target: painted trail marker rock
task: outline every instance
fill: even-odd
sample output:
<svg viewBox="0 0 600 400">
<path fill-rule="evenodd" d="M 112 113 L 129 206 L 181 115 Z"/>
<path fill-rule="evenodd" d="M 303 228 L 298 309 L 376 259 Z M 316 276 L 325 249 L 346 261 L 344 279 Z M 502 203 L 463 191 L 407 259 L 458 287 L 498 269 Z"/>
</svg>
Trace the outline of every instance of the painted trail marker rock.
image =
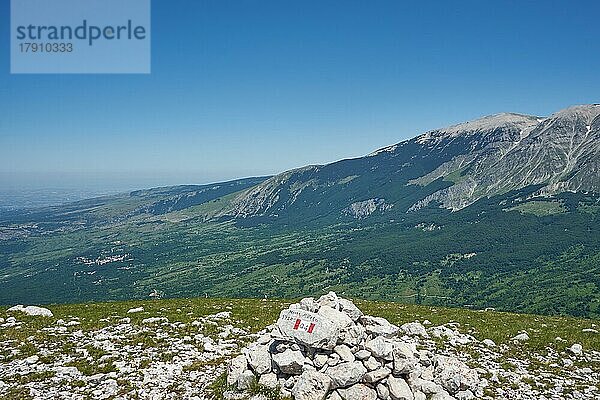
<svg viewBox="0 0 600 400">
<path fill-rule="evenodd" d="M 332 350 L 335 346 L 340 333 L 337 325 L 322 316 L 312 312 L 299 309 L 288 309 L 282 311 L 276 324 L 282 335 L 286 338 L 312 348 L 325 349 Z"/>
<path fill-rule="evenodd" d="M 300 400 L 469 400 L 483 398 L 486 381 L 479 378 L 478 373 L 459 360 L 434 353 L 436 342 L 431 342 L 431 350 L 416 347 L 423 344 L 430 335 L 420 323 L 409 324 L 402 329 L 382 318 L 366 316 L 349 300 L 339 298 L 331 291 L 318 299 L 307 298 L 281 312 L 278 321 L 257 334 L 257 341 L 242 351 L 243 355 L 231 360 L 228 371 L 228 383 L 242 392 L 227 391 L 227 399 L 250 398 L 247 388 L 252 379 L 271 388 L 279 388 L 282 396 Z"/>
</svg>

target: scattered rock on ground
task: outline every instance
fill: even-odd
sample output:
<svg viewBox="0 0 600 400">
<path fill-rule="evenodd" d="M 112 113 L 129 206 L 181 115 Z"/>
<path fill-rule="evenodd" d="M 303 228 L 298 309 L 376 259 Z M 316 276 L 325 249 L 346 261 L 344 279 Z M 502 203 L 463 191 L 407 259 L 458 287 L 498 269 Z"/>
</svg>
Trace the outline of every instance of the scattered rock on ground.
<svg viewBox="0 0 600 400">
<path fill-rule="evenodd" d="M 17 305 L 7 309 L 7 312 L 21 312 L 27 315 L 32 316 L 53 317 L 53 313 L 48 309 L 43 307 L 33 306 L 29 306 Z"/>
<path fill-rule="evenodd" d="M 452 394 L 472 393 L 481 397 L 487 382 L 473 369 L 457 358 L 418 349 L 416 344 L 430 336 L 425 327 L 417 322 L 405 324 L 399 327 L 382 318 L 364 315 L 350 300 L 338 298 L 335 293 L 331 292 L 316 300 L 310 297 L 282 311 L 275 325 L 260 333 L 261 341 L 250 345 L 243 351 L 245 360 L 235 358 L 229 365 L 229 382 L 238 388 L 245 386 L 239 382 L 251 373 L 260 382 L 268 379 L 272 381 L 275 374 L 284 395 L 290 392 L 296 400 L 377 400 L 413 400 L 427 394 L 442 399 L 453 399 Z M 266 366 L 272 364 L 272 370 Z"/>
</svg>

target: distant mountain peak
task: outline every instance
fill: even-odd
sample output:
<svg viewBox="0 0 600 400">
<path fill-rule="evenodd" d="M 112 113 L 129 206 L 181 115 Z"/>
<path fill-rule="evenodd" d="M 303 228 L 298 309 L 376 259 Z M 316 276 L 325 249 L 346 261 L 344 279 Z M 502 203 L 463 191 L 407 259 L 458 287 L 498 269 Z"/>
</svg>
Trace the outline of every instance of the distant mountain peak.
<svg viewBox="0 0 600 400">
<path fill-rule="evenodd" d="M 437 130 L 437 131 L 449 134 L 463 133 L 463 132 L 494 129 L 509 126 L 527 126 L 537 122 L 540 117 L 510 112 L 505 112 L 485 116 L 474 120 L 461 123 Z"/>
<path fill-rule="evenodd" d="M 589 104 L 570 107 L 546 117 L 507 112 L 490 115 L 444 128 L 432 130 L 414 138 L 378 150 L 366 156 L 320 166 L 312 166 L 284 172 L 238 194 L 224 215 L 243 218 L 257 216 L 277 218 L 284 216 L 291 218 L 300 215 L 316 218 L 325 215 L 350 215 L 349 210 L 359 209 L 367 217 L 381 213 L 395 212 L 399 210 L 416 211 L 433 203 L 452 210 L 459 210 L 479 200 L 528 187 L 538 187 L 536 195 L 551 195 L 568 191 L 600 192 L 600 104 Z M 385 199 L 386 207 L 380 207 L 374 199 Z"/>
<path fill-rule="evenodd" d="M 508 129 L 517 133 L 528 132 L 540 122 L 544 119 L 540 117 L 510 112 L 504 112 L 486 116 L 470 121 L 460 123 L 443 128 L 440 128 L 428 131 L 412 139 L 392 145 L 381 148 L 373 152 L 368 154 L 368 156 L 374 156 L 382 153 L 393 152 L 403 144 L 411 141 L 415 141 L 420 144 L 424 144 L 430 142 L 438 142 L 444 139 L 492 133 L 500 129 Z M 516 135 L 520 137 L 525 135 Z"/>
<path fill-rule="evenodd" d="M 415 204 L 411 209 L 416 210 L 434 201 L 454 210 L 463 208 L 484 197 L 489 197 L 529 186 L 540 186 L 539 195 L 551 195 L 568 191 L 574 192 L 581 191 L 600 192 L 599 160 L 600 156 L 600 105 L 590 104 L 570 107 L 557 112 L 547 118 L 537 120 L 521 130 L 520 140 L 494 143 L 475 152 L 471 151 L 441 165 L 430 173 L 410 182 L 424 186 L 440 178 L 445 178 L 452 174 L 461 173 L 460 182 L 432 194 Z"/>
<path fill-rule="evenodd" d="M 516 131 L 523 131 L 534 126 L 539 123 L 540 117 L 514 113 L 510 113 L 506 112 L 485 116 L 474 120 L 452 125 L 448 127 L 429 131 L 421 135 L 416 139 L 418 143 L 425 143 L 432 140 L 437 141 L 447 138 L 453 138 L 463 136 L 479 135 L 493 132 L 502 129 L 508 129 Z"/>
<path fill-rule="evenodd" d="M 580 119 L 586 121 L 590 123 L 600 115 L 600 104 L 585 104 L 583 105 L 578 105 L 566 108 L 557 112 L 552 115 L 549 119 Z"/>
</svg>

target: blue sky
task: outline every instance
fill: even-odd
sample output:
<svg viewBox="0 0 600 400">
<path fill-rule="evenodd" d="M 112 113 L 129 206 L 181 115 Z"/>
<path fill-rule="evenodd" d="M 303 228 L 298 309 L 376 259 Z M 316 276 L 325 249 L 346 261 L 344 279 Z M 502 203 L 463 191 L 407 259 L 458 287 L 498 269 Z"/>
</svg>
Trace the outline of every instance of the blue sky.
<svg viewBox="0 0 600 400">
<path fill-rule="evenodd" d="M 73 187 L 83 185 L 100 189 L 130 188 L 183 183 L 202 183 L 253 175 L 270 174 L 311 163 L 323 163 L 363 154 L 431 129 L 493 113 L 508 111 L 545 115 L 570 105 L 600 101 L 600 25 L 597 20 L 600 10 L 598 1 L 348 1 L 306 1 L 152 0 L 152 73 L 148 75 L 9 75 L 9 1 L 1 2 L 0 77 L 0 187 Z"/>
</svg>

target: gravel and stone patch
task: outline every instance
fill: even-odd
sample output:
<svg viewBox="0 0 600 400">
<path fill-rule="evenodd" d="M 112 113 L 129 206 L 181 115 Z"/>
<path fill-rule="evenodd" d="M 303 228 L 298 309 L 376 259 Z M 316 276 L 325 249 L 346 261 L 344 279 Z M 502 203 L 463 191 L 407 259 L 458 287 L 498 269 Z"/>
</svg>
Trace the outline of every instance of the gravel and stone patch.
<svg viewBox="0 0 600 400">
<path fill-rule="evenodd" d="M 32 335 L 27 343 L 11 340 L 0 342 L 0 395 L 10 398 L 60 399 L 205 399 L 208 395 L 208 387 L 224 372 L 227 359 L 237 352 L 249 333 L 233 326 L 228 311 L 219 313 L 198 318 L 190 323 L 171 321 L 166 317 L 150 317 L 142 319 L 139 323 L 132 323 L 129 317 L 112 317 L 107 327 L 86 331 L 81 329 L 77 320 L 66 321 L 59 319 L 53 325 L 40 328 L 41 340 Z M 17 319 L 22 308 L 8 310 L 16 316 L 2 325 L 0 329 L 7 329 L 22 326 L 27 323 Z M 22 359 L 23 348 L 36 353 Z M 48 316 L 44 313 L 29 314 Z"/>
<path fill-rule="evenodd" d="M 600 399 L 600 353 L 590 338 L 598 334 L 596 321 L 586 321 L 568 331 L 554 332 L 549 318 L 510 315 L 511 321 L 521 321 L 518 328 L 504 328 L 503 335 L 486 335 L 481 332 L 504 315 L 469 311 L 462 325 L 452 319 L 453 309 L 423 309 L 417 314 L 396 315 L 402 307 L 391 303 L 381 304 L 380 313 L 390 319 L 366 315 L 350 301 L 330 293 L 319 298 L 306 298 L 284 309 L 277 320 L 277 312 L 290 305 L 278 301 L 197 299 L 49 306 L 16 306 L 2 311 L 0 318 L 0 396 L 6 399 L 232 399 L 277 400 L 282 398 L 343 400 L 356 399 L 458 399 L 524 399 L 529 400 Z M 487 318 L 480 331 L 467 324 L 469 318 Z M 374 303 L 361 302 L 361 308 L 370 308 L 372 314 L 379 314 Z"/>
<path fill-rule="evenodd" d="M 574 344 L 561 354 L 548 350 L 548 354 L 514 354 L 515 346 L 530 339 L 525 331 L 512 338 L 512 346 L 504 344 L 499 346 L 490 339 L 480 341 L 471 335 L 460 333 L 457 323 L 428 327 L 417 321 L 397 326 L 383 318 L 364 315 L 353 303 L 331 292 L 317 299 L 306 298 L 282 311 L 276 323 L 259 332 L 260 336 L 229 363 L 227 381 L 229 389 L 224 397 L 228 399 L 240 398 L 240 393 L 251 397 L 249 390 L 254 382 L 279 391 L 280 397 L 301 400 L 428 400 L 517 399 L 600 399 L 598 368 L 592 369 L 580 365 L 598 365 L 600 353 L 593 351 L 586 352 L 580 344 Z M 533 372 L 531 359 L 538 361 Z"/>
</svg>

